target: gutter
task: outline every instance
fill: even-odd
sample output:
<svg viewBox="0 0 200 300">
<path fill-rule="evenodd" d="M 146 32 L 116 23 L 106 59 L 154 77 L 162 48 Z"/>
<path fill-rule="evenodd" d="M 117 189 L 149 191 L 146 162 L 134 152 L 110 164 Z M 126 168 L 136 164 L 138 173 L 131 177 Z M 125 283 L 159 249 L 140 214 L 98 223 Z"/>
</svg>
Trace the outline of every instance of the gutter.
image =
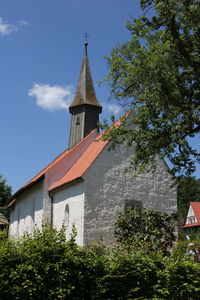
<svg viewBox="0 0 200 300">
<path fill-rule="evenodd" d="M 49 196 L 51 200 L 51 205 L 50 220 L 50 225 L 49 223 L 51 229 L 52 227 L 53 229 L 53 205 L 54 199 L 53 194 L 50 190 L 49 192 Z"/>
<path fill-rule="evenodd" d="M 49 193 L 53 194 L 51 193 L 55 194 L 54 193 L 63 189 L 66 187 L 69 187 L 70 186 L 81 182 L 85 180 L 81 177 L 78 177 L 72 180 L 62 184 L 57 187 L 51 189 L 50 188 Z"/>
</svg>

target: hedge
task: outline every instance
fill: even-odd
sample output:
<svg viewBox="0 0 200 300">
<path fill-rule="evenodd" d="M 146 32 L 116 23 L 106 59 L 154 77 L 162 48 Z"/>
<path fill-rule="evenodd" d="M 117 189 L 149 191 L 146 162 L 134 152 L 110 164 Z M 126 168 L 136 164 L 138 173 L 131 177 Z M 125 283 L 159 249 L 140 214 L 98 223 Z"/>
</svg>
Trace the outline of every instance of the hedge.
<svg viewBox="0 0 200 300">
<path fill-rule="evenodd" d="M 177 251 L 167 258 L 156 252 L 148 254 L 142 249 L 134 249 L 128 252 L 119 248 L 109 248 L 102 243 L 98 244 L 92 244 L 86 247 L 80 247 L 75 244 L 75 233 L 72 234 L 70 241 L 66 242 L 64 229 L 57 231 L 54 229 L 43 228 L 43 230 L 36 230 L 32 236 L 27 235 L 18 240 L 14 240 L 1 233 L 0 238 L 0 299 L 24 299 L 55 299 L 94 300 L 105 299 L 177 299 L 200 299 L 200 264 L 190 261 L 184 259 L 183 255 L 179 255 Z"/>
</svg>

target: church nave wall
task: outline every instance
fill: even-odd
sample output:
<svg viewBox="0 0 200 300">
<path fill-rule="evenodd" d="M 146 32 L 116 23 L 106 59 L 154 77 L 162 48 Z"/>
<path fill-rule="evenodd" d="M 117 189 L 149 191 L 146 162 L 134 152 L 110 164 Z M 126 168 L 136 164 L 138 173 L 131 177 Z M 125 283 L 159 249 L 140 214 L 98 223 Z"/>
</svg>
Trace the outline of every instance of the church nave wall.
<svg viewBox="0 0 200 300">
<path fill-rule="evenodd" d="M 53 226 L 59 230 L 64 224 L 66 227 L 66 238 L 69 239 L 72 231 L 72 225 L 75 225 L 77 232 L 77 236 L 76 241 L 78 245 L 83 245 L 83 241 L 84 211 L 84 197 L 83 182 L 70 186 L 57 192 L 53 196 Z"/>
</svg>

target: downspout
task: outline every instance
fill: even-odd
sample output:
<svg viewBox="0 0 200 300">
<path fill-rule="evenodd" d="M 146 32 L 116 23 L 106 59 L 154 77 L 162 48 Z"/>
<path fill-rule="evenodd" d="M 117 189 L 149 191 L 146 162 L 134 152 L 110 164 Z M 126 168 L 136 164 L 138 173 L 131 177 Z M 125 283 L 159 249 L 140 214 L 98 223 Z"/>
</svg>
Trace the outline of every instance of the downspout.
<svg viewBox="0 0 200 300">
<path fill-rule="evenodd" d="M 49 196 L 51 200 L 51 204 L 50 219 L 51 219 L 49 224 L 50 228 L 53 228 L 53 204 L 54 200 L 53 193 L 52 191 L 49 191 Z"/>
</svg>

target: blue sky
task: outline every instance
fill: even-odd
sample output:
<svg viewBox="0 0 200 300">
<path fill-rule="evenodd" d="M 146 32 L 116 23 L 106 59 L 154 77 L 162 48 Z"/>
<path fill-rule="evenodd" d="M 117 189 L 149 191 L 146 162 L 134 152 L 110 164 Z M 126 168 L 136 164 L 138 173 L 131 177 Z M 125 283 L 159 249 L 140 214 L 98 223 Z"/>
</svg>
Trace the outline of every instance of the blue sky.
<svg viewBox="0 0 200 300">
<path fill-rule="evenodd" d="M 4 175 L 8 182 L 13 188 L 13 192 L 22 186 L 67 147 L 69 137 L 70 115 L 67 108 L 75 92 L 84 51 L 84 42 L 83 33 L 88 31 L 90 35 L 88 51 L 89 59 L 98 100 L 104 106 L 104 112 L 100 117 L 107 118 L 114 113 L 118 117 L 121 113 L 120 108 L 113 100 L 109 101 L 110 91 L 106 84 L 100 86 L 96 83 L 106 77 L 108 70 L 104 56 L 109 56 L 112 48 L 122 42 L 130 39 L 130 34 L 124 25 L 131 16 L 137 17 L 140 13 L 139 0 L 17 0 L 1 0 L 0 5 L 0 70 L 1 74 L 0 87 L 0 123 L 2 135 L 0 153 L 0 174 Z"/>
<path fill-rule="evenodd" d="M 132 16 L 138 16 L 140 12 L 139 5 L 139 0 L 47 0 L 1 0 L 0 5 L 0 70 L 1 74 L 0 87 L 0 99 L 1 103 L 0 116 L 0 123 L 2 135 L 0 153 L 0 174 L 4 175 L 8 183 L 13 187 L 13 191 L 17 190 L 66 148 L 68 144 L 70 119 L 67 107 L 72 98 L 76 88 L 84 51 L 84 43 L 83 32 L 90 32 L 88 51 L 89 59 L 98 100 L 105 108 L 100 117 L 105 118 L 115 112 L 117 117 L 120 112 L 114 101 L 109 102 L 110 91 L 105 83 L 100 88 L 96 82 L 106 77 L 108 70 L 104 57 L 109 55 L 113 47 L 131 37 L 125 26 L 126 21 Z"/>
</svg>

